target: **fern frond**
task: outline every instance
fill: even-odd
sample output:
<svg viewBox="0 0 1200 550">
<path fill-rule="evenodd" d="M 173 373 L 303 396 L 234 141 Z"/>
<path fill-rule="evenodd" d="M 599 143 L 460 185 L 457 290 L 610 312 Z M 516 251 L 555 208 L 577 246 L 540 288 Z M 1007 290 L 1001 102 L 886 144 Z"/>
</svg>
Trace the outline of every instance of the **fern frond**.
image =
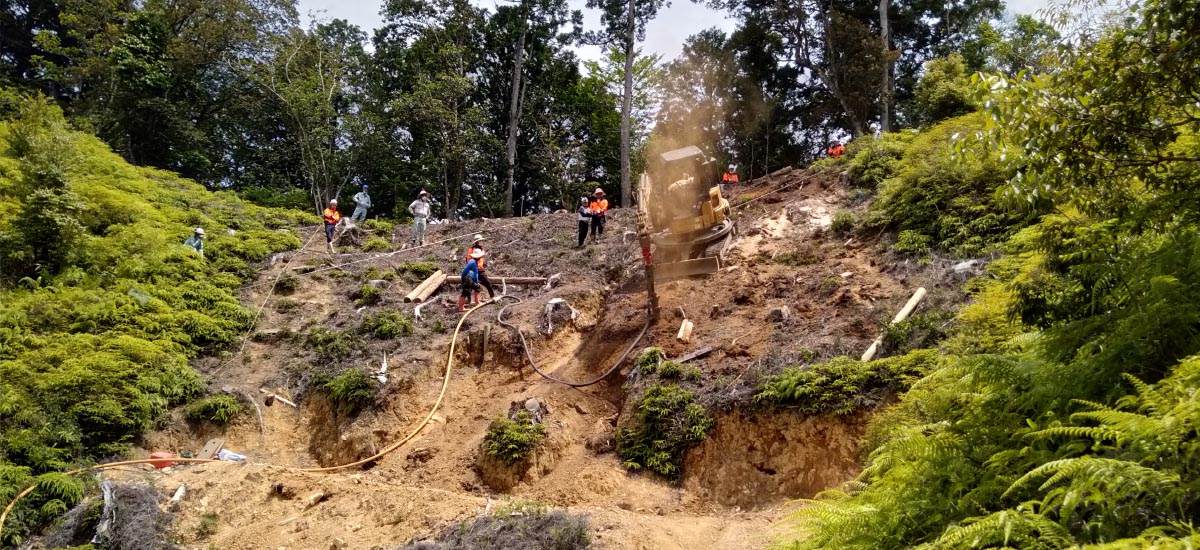
<svg viewBox="0 0 1200 550">
<path fill-rule="evenodd" d="M 1133 462 L 1115 459 L 1086 456 L 1051 461 L 1030 471 L 1014 482 L 1001 497 L 1005 498 L 1037 479 L 1048 476 L 1047 480 L 1040 485 L 1039 490 L 1044 491 L 1066 480 L 1074 480 L 1085 484 L 1082 488 L 1089 491 L 1107 491 L 1111 493 L 1125 491 L 1145 491 L 1153 487 L 1162 488 L 1178 485 L 1181 479 L 1178 475 L 1149 468 Z"/>
<path fill-rule="evenodd" d="M 1123 373 L 1122 376 L 1136 389 L 1137 395 L 1136 401 L 1141 410 L 1146 410 L 1156 416 L 1161 416 L 1171 409 L 1171 404 L 1151 385 L 1128 373 Z"/>
<path fill-rule="evenodd" d="M 1106 427 L 1059 426 L 1040 430 L 1025 435 L 1030 439 L 1047 439 L 1057 437 L 1063 437 L 1081 439 L 1091 439 L 1097 441 L 1114 441 L 1120 444 L 1125 440 L 1125 433 Z"/>
<path fill-rule="evenodd" d="M 929 550 L 945 550 L 975 548 L 992 548 L 996 545 L 1028 549 L 1065 550 L 1076 546 L 1075 540 L 1067 530 L 1056 522 L 1039 513 L 1020 509 L 1002 511 L 975 520 L 966 525 L 950 528 L 939 538 L 928 545 Z"/>
</svg>

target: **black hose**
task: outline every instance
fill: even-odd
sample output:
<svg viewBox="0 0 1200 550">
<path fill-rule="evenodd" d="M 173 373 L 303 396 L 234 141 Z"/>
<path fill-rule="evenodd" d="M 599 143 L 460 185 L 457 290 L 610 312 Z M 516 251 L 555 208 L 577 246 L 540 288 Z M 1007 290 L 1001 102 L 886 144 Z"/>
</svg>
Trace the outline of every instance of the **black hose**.
<svg viewBox="0 0 1200 550">
<path fill-rule="evenodd" d="M 584 387 L 596 384 L 609 376 L 616 371 L 638 343 L 645 335 L 651 324 L 651 319 L 648 315 L 646 322 L 641 331 L 625 351 L 608 370 L 595 379 L 585 382 L 570 382 L 555 377 L 543 371 L 538 367 L 531 354 L 529 345 L 520 329 L 514 325 L 507 322 L 502 317 L 508 308 L 524 301 L 513 296 L 502 295 L 495 300 L 508 298 L 515 302 L 504 306 L 498 311 L 497 320 L 500 324 L 514 331 L 519 338 L 526 358 L 535 371 L 545 379 L 575 388 Z"/>
</svg>

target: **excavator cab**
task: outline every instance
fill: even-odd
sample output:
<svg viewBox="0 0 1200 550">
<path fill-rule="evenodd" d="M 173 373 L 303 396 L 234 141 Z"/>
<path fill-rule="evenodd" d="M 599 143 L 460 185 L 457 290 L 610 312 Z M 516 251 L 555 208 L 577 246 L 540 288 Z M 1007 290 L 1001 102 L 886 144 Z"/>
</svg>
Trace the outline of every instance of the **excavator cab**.
<svg viewBox="0 0 1200 550">
<path fill-rule="evenodd" d="M 696 146 L 689 146 L 652 157 L 641 179 L 640 203 L 654 246 L 655 280 L 666 280 L 715 272 L 720 268 L 719 256 L 731 236 L 733 227 L 729 202 L 720 194 L 718 166 Z"/>
</svg>

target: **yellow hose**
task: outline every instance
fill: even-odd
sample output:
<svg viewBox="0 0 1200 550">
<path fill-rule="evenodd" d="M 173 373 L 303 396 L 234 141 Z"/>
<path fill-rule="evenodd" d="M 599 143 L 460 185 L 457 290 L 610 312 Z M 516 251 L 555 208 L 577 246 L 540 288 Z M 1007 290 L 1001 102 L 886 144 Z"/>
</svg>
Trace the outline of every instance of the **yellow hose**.
<svg viewBox="0 0 1200 550">
<path fill-rule="evenodd" d="M 450 378 L 458 335 L 466 318 L 473 313 L 490 302 L 485 302 L 473 307 L 462 315 L 453 333 L 441 389 L 438 398 L 423 421 L 408 435 L 373 456 L 350 463 L 337 466 L 318 468 L 288 468 L 289 470 L 308 473 L 326 472 L 358 466 L 377 460 L 399 448 L 416 436 L 430 421 L 444 400 Z M 185 463 L 202 463 L 219 462 L 213 459 L 177 458 L 151 458 L 108 463 L 69 471 L 64 475 L 74 475 L 86 472 L 103 470 L 119 466 L 162 462 Z M 0 533 L 1 535 L 8 516 L 18 503 L 39 485 L 35 482 L 18 493 L 0 514 Z"/>
</svg>

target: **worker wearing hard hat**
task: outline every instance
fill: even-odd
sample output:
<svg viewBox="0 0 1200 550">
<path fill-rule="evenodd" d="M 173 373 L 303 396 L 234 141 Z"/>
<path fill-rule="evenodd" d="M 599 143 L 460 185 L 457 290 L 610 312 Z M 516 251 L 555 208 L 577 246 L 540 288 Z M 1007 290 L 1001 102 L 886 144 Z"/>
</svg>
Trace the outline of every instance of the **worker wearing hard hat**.
<svg viewBox="0 0 1200 550">
<path fill-rule="evenodd" d="M 476 254 L 480 254 L 476 259 L 478 268 L 478 282 L 489 291 L 489 299 L 495 299 L 494 288 L 486 274 L 487 252 L 484 248 L 483 243 L 486 239 L 480 234 L 476 234 L 473 238 L 473 243 L 468 248 L 466 252 L 466 256 L 469 262 Z M 477 291 L 474 299 L 475 303 L 479 303 L 479 292 Z"/>
<path fill-rule="evenodd" d="M 593 194 L 594 198 L 590 205 L 590 210 L 592 215 L 591 224 L 591 234 L 594 242 L 600 237 L 602 236 L 606 219 L 606 214 L 609 205 L 602 188 L 597 187 Z"/>
<path fill-rule="evenodd" d="M 582 248 L 588 235 L 590 221 L 593 215 L 591 211 L 589 198 L 585 196 L 581 198 L 580 204 L 576 211 L 578 223 L 578 243 L 577 248 Z"/>
<path fill-rule="evenodd" d="M 469 255 L 465 266 L 461 273 L 461 290 L 458 302 L 457 309 L 460 313 L 466 311 L 467 300 L 473 295 L 475 305 L 479 305 L 479 286 L 481 274 L 479 267 L 479 263 L 485 255 L 482 250 L 476 250 Z"/>
<path fill-rule="evenodd" d="M 327 239 L 327 245 L 330 253 L 334 252 L 333 243 L 335 229 L 342 218 L 338 209 L 338 203 L 336 199 L 331 199 L 327 208 L 323 212 L 324 225 L 325 235 Z"/>
<path fill-rule="evenodd" d="M 361 191 L 353 196 L 356 207 L 352 214 L 351 219 L 357 224 L 365 221 L 368 211 L 372 206 L 371 198 L 368 193 L 368 185 L 364 184 Z"/>
<path fill-rule="evenodd" d="M 194 249 L 203 259 L 204 255 L 203 249 L 205 234 L 203 228 L 195 227 L 193 234 L 189 238 L 185 240 L 184 245 Z"/>
<path fill-rule="evenodd" d="M 827 151 L 828 156 L 834 158 L 840 158 L 844 154 L 846 149 L 844 145 L 837 141 L 832 141 L 830 146 Z"/>
<path fill-rule="evenodd" d="M 413 233 L 412 242 L 413 246 L 423 246 L 427 224 L 427 220 L 431 214 L 430 195 L 427 191 L 423 190 L 419 192 L 418 198 L 411 203 L 408 208 L 409 213 L 413 216 Z"/>
<path fill-rule="evenodd" d="M 730 164 L 727 169 L 726 173 L 722 176 L 721 189 L 723 195 L 728 195 L 731 191 L 731 186 L 740 182 L 736 172 L 737 167 L 736 164 Z"/>
</svg>

